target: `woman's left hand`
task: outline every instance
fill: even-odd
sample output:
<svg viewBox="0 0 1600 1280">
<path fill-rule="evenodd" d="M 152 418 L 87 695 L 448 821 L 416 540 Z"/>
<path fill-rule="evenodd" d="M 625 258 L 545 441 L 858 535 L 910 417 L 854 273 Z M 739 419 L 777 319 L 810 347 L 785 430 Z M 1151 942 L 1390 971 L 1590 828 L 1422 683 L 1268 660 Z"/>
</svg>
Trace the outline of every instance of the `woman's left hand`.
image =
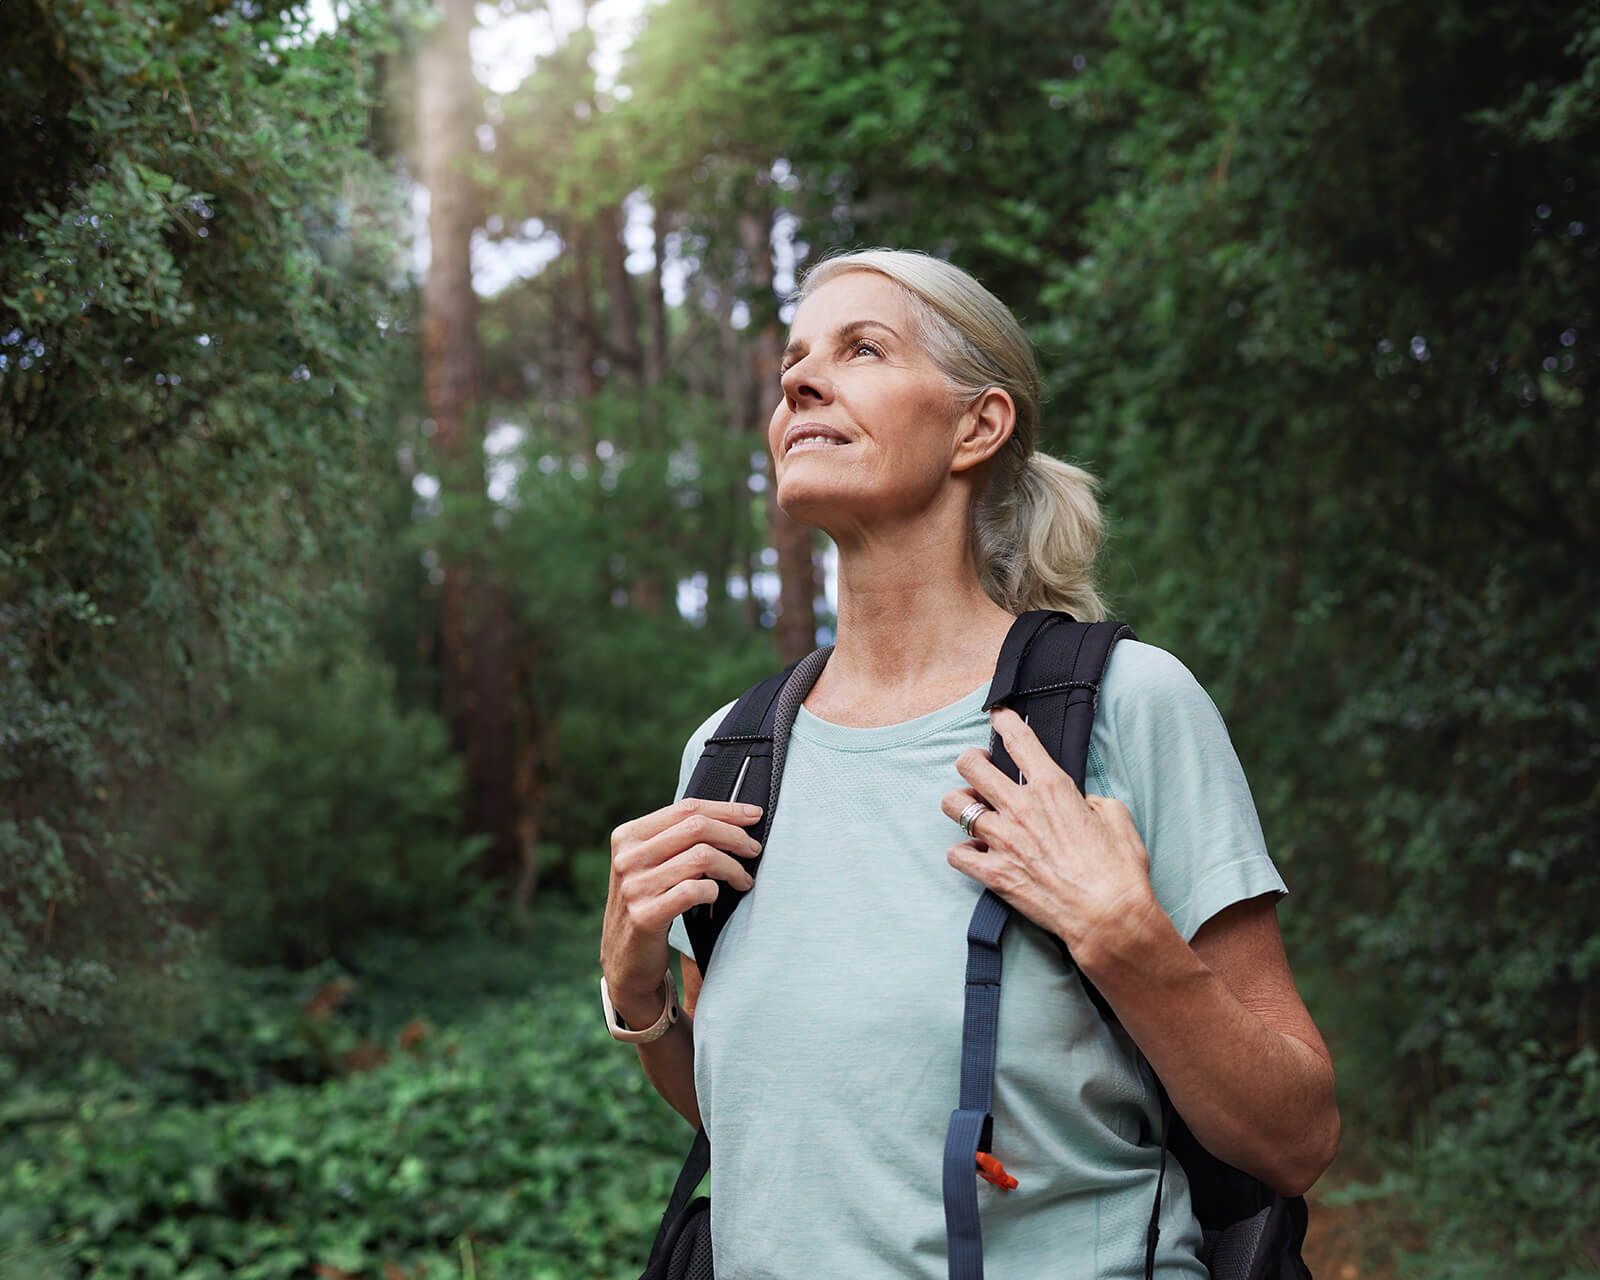
<svg viewBox="0 0 1600 1280">
<path fill-rule="evenodd" d="M 1001 707 L 992 713 L 993 725 L 1025 781 L 1013 783 L 982 750 L 968 749 L 957 759 L 957 770 L 972 785 L 947 792 L 940 805 L 953 821 L 976 799 L 992 807 L 972 823 L 973 838 L 953 846 L 946 857 L 952 866 L 991 889 L 1029 919 L 1061 937 L 1081 964 L 1093 942 L 1108 942 L 1119 931 L 1149 919 L 1150 911 L 1159 911 L 1149 878 L 1149 855 L 1126 807 L 1116 799 L 1082 794 L 1070 776 L 1059 767 L 1018 714 Z"/>
</svg>

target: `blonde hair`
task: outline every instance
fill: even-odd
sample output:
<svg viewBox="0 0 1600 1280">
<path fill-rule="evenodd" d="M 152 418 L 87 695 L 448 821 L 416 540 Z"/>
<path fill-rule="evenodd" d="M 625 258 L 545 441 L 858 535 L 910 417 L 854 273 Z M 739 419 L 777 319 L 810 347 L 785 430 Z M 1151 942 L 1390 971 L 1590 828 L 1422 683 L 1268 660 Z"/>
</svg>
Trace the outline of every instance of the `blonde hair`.
<svg viewBox="0 0 1600 1280">
<path fill-rule="evenodd" d="M 1008 308 L 969 274 L 942 260 L 923 253 L 879 248 L 842 254 L 822 260 L 806 274 L 797 300 L 847 271 L 873 271 L 890 279 L 906 293 L 929 352 L 945 376 L 959 405 L 968 406 L 990 387 L 1007 391 L 1016 407 L 1016 422 L 1009 440 L 993 458 L 973 506 L 972 519 L 975 558 L 984 589 L 997 604 L 1016 615 L 1032 609 L 1060 609 L 1083 621 L 1101 620 L 1106 609 L 1094 585 L 1094 565 L 1104 533 L 1094 478 L 1085 470 L 1034 450 L 1040 399 L 1040 382 L 1031 344 Z"/>
</svg>

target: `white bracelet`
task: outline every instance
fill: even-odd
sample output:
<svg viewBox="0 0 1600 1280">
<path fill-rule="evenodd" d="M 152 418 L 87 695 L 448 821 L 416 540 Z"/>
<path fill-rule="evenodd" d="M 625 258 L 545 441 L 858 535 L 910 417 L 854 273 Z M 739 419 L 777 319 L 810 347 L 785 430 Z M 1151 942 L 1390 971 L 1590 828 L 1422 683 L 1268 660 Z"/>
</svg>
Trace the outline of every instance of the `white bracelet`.
<svg viewBox="0 0 1600 1280">
<path fill-rule="evenodd" d="M 606 981 L 602 974 L 600 983 L 602 1003 L 608 1030 L 613 1039 L 624 1043 L 643 1044 L 652 1042 L 664 1035 L 678 1019 L 679 1009 L 676 988 L 670 968 L 664 974 L 661 985 L 665 1003 L 663 1011 L 653 1025 L 641 1030 L 629 1030 L 617 1014 L 610 997 Z"/>
</svg>

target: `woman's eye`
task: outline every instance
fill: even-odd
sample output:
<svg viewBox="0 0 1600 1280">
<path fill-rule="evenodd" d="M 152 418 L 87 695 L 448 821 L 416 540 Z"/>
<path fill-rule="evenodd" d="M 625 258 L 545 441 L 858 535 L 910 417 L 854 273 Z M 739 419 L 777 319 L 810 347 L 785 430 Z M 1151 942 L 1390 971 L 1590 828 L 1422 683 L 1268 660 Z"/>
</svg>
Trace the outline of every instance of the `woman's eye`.
<svg viewBox="0 0 1600 1280">
<path fill-rule="evenodd" d="M 859 354 L 864 351 L 868 354 L 876 356 L 881 355 L 881 351 L 872 343 L 863 341 L 857 343 L 853 349 L 853 354 Z"/>
</svg>

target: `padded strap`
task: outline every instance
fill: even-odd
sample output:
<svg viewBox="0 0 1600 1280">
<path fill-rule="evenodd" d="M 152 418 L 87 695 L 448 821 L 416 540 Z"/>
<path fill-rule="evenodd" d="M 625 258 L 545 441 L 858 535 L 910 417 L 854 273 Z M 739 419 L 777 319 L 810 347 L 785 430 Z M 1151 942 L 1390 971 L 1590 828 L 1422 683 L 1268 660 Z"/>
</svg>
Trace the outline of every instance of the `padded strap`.
<svg viewBox="0 0 1600 1280">
<path fill-rule="evenodd" d="M 799 709 L 832 652 L 831 645 L 817 650 L 783 672 L 752 687 L 739 698 L 707 741 L 685 790 L 685 796 L 762 804 L 765 812 L 749 832 L 764 847 L 777 804 L 789 734 Z M 697 965 L 705 973 L 718 936 L 747 890 L 737 889 L 725 881 L 719 882 L 717 899 L 712 904 L 694 906 L 683 916 Z M 753 877 L 757 873 L 761 859 L 759 854 L 742 862 Z"/>
<path fill-rule="evenodd" d="M 993 1136 L 993 1104 L 1002 968 L 1001 940 L 1012 913 L 1009 905 L 987 888 L 980 896 L 969 924 L 959 1103 L 950 1120 L 942 1164 L 949 1280 L 983 1280 L 983 1262 L 976 1166 L 977 1152 L 990 1152 Z M 1133 633 L 1121 623 L 1080 624 L 1062 612 L 1036 611 L 1022 615 L 1013 625 L 1002 648 L 985 708 L 1007 705 L 1024 715 L 1045 747 L 1083 790 L 1099 684 L 1116 641 Z M 991 757 L 1015 782 L 1021 775 L 996 735 L 991 736 Z M 1163 1125 L 1162 1175 L 1158 1175 L 1157 1216 L 1165 1164 L 1166 1131 Z M 1153 1260 L 1153 1235 L 1147 1248 Z M 1099 995 L 1085 982 L 1092 999 Z"/>
<path fill-rule="evenodd" d="M 832 645 L 817 650 L 781 673 L 753 686 L 738 699 L 706 743 L 685 790 L 684 796 L 764 804 L 762 819 L 748 830 L 764 846 L 775 813 L 789 734 L 799 708 L 832 653 Z M 705 973 L 720 931 L 745 893 L 721 881 L 716 903 L 693 908 L 683 916 L 697 964 Z M 710 1168 L 709 1137 L 701 1126 L 679 1175 L 650 1253 L 653 1266 L 676 1221 Z M 761 859 L 759 854 L 744 863 L 754 877 Z"/>
<path fill-rule="evenodd" d="M 1116 642 L 1134 636 L 1131 628 L 1119 622 L 1081 623 L 1060 612 L 1034 611 L 1021 616 L 1008 634 L 984 708 L 1007 706 L 1023 714 L 1046 749 L 1082 791 L 1085 785 L 1088 751 L 1101 682 Z M 1015 781 L 1019 772 L 996 735 L 990 743 L 993 762 Z"/>
</svg>

